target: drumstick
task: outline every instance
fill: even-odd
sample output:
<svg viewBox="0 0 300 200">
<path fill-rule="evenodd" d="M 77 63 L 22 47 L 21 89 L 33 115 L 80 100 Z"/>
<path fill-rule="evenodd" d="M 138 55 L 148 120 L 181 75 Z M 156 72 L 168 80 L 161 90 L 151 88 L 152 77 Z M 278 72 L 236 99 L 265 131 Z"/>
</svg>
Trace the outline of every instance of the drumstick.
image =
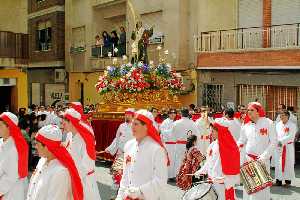
<svg viewBox="0 0 300 200">
<path fill-rule="evenodd" d="M 105 151 L 97 151 L 96 154 L 101 154 L 105 153 Z"/>
</svg>

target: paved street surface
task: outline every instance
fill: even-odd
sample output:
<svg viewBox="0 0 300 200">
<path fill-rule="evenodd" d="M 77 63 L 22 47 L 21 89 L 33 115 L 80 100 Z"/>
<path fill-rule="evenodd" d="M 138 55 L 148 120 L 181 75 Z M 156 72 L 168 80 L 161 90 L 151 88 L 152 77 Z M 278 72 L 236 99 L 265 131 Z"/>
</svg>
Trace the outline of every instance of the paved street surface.
<svg viewBox="0 0 300 200">
<path fill-rule="evenodd" d="M 99 161 L 101 162 L 97 162 L 96 174 L 97 178 L 98 188 L 99 186 L 100 193 L 102 200 L 109 200 L 113 193 L 112 188 L 111 190 L 112 181 L 111 177 L 109 173 L 109 163 L 103 162 Z M 275 187 L 275 186 L 271 188 L 272 198 L 272 200 L 300 200 L 300 165 L 296 166 L 296 179 L 292 184 L 291 188 Z M 168 186 L 168 200 L 180 200 L 181 197 L 183 193 L 183 191 L 182 191 L 176 187 L 174 183 L 170 183 Z M 237 194 L 239 199 L 242 199 L 242 188 L 238 186 L 237 190 Z"/>
</svg>

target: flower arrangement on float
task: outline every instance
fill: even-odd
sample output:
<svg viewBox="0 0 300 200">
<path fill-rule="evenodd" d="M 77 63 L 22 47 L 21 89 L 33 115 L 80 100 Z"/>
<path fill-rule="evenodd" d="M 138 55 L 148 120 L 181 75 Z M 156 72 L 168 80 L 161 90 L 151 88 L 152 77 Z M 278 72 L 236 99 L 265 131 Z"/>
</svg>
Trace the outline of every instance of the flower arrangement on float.
<svg viewBox="0 0 300 200">
<path fill-rule="evenodd" d="M 170 94 L 178 94 L 185 89 L 182 80 L 182 76 L 174 70 L 172 70 L 170 65 L 166 63 L 161 63 L 156 66 L 153 65 L 153 63 L 145 64 L 141 63 L 130 64 L 132 63 L 123 64 L 120 66 L 114 65 L 108 66 L 103 75 L 99 77 L 97 84 L 95 86 L 98 93 L 102 95 L 109 92 L 121 92 L 138 93 L 143 92 L 146 90 L 162 90 L 160 89 L 168 90 Z"/>
</svg>

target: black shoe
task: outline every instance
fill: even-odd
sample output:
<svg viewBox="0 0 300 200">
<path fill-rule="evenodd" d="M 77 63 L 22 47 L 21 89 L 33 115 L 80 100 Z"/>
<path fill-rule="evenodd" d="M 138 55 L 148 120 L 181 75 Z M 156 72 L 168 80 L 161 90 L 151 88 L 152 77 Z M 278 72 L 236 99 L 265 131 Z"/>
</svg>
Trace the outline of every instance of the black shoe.
<svg viewBox="0 0 300 200">
<path fill-rule="evenodd" d="M 281 181 L 277 179 L 276 180 L 276 184 L 275 182 L 274 186 L 282 186 L 282 181 Z"/>
</svg>

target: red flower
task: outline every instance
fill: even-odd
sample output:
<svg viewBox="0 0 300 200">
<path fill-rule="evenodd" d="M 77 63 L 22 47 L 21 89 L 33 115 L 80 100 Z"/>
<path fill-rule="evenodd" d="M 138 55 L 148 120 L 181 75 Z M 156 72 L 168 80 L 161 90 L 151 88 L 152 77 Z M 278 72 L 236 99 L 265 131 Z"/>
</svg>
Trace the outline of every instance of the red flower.
<svg viewBox="0 0 300 200">
<path fill-rule="evenodd" d="M 266 128 L 262 128 L 260 129 L 260 133 L 263 137 L 263 135 L 267 135 L 268 133 L 267 129 Z"/>
<path fill-rule="evenodd" d="M 126 162 L 125 160 L 126 164 L 126 165 L 131 163 L 131 158 L 128 154 L 126 157 Z"/>
<path fill-rule="evenodd" d="M 287 127 L 284 128 L 284 133 L 288 133 L 289 132 L 289 128 Z"/>
</svg>

